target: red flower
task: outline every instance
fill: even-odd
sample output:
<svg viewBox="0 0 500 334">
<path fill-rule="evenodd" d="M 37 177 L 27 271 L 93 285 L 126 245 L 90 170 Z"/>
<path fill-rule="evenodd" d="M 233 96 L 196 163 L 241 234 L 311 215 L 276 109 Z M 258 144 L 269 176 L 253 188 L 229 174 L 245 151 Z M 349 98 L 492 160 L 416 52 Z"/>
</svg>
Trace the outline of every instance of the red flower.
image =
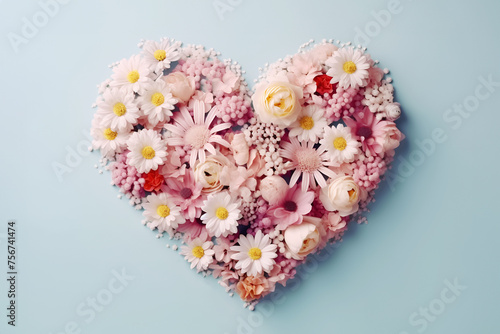
<svg viewBox="0 0 500 334">
<path fill-rule="evenodd" d="M 333 78 L 325 74 L 315 76 L 314 80 L 317 86 L 316 91 L 319 95 L 323 95 L 327 93 L 331 94 L 334 90 L 334 84 L 329 83 L 332 79 Z"/>
<path fill-rule="evenodd" d="M 164 182 L 164 177 L 161 173 L 160 175 L 158 168 L 157 170 L 152 170 L 148 173 L 143 173 L 142 176 L 145 180 L 144 186 L 144 190 L 150 192 L 155 191 L 159 191 Z"/>
</svg>

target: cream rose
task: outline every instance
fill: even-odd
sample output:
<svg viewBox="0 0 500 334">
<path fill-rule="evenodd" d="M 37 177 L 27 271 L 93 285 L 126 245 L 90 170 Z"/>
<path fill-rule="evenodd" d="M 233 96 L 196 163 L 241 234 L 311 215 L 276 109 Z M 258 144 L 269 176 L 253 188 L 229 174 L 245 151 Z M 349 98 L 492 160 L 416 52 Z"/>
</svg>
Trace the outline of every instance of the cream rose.
<svg viewBox="0 0 500 334">
<path fill-rule="evenodd" d="M 287 228 L 284 233 L 284 240 L 292 258 L 299 260 L 304 258 L 318 247 L 321 239 L 321 235 L 317 227 L 321 222 L 320 218 L 305 216 L 302 223 L 298 225 L 292 225 Z"/>
<path fill-rule="evenodd" d="M 220 155 L 213 156 L 207 157 L 204 163 L 198 163 L 194 169 L 195 180 L 203 185 L 202 193 L 210 193 L 214 192 L 219 191 L 224 187 L 220 180 L 221 174 L 224 168 L 228 163 L 227 158 Z"/>
<path fill-rule="evenodd" d="M 350 215 L 358 210 L 360 197 L 359 195 L 360 191 L 359 187 L 351 176 L 339 176 L 331 180 L 327 187 L 321 188 L 321 192 L 319 197 L 326 210 L 331 211 L 338 211 L 341 217 Z"/>
<path fill-rule="evenodd" d="M 303 96 L 302 89 L 287 82 L 272 82 L 266 85 L 264 84 L 258 85 L 252 99 L 255 111 L 259 116 L 261 121 L 267 123 L 272 123 L 276 125 L 285 127 L 288 126 L 296 120 L 301 110 L 300 100 Z"/>
<path fill-rule="evenodd" d="M 195 90 L 195 83 L 193 78 L 187 76 L 180 72 L 173 72 L 165 77 L 164 80 L 169 88 L 173 96 L 177 99 L 183 102 L 187 102 L 193 94 Z"/>
</svg>

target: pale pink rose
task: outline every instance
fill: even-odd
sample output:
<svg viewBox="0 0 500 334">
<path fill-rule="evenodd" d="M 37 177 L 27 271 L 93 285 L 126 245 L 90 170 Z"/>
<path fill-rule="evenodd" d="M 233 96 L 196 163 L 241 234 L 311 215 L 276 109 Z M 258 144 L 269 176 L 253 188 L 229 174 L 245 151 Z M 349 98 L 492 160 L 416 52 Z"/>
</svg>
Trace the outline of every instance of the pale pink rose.
<svg viewBox="0 0 500 334">
<path fill-rule="evenodd" d="M 166 76 L 164 79 L 172 94 L 175 98 L 185 103 L 190 99 L 193 94 L 195 90 L 195 83 L 194 78 L 188 77 L 181 72 L 173 72 Z"/>
<path fill-rule="evenodd" d="M 263 198 L 268 201 L 270 205 L 276 205 L 283 200 L 287 193 L 289 187 L 286 181 L 280 176 L 275 175 L 273 176 L 268 176 L 263 179 L 260 184 L 259 189 Z"/>
<path fill-rule="evenodd" d="M 384 136 L 380 137 L 380 143 L 383 147 L 384 151 L 388 151 L 393 150 L 399 146 L 402 139 L 404 139 L 404 136 L 396 126 L 395 122 L 390 121 L 386 121 L 383 128 Z"/>
</svg>

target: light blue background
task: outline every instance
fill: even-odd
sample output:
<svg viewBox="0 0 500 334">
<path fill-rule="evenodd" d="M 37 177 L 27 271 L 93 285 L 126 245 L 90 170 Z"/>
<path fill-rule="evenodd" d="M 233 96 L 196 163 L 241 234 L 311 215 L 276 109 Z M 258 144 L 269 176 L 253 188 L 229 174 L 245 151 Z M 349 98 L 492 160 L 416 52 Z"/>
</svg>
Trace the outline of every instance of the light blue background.
<svg viewBox="0 0 500 334">
<path fill-rule="evenodd" d="M 236 333 L 242 321 L 256 325 L 247 333 L 360 333 L 417 334 L 424 326 L 412 326 L 408 318 L 440 296 L 445 280 L 457 281 L 466 288 L 422 333 L 499 333 L 500 291 L 498 193 L 498 156 L 500 87 L 455 129 L 442 118 L 447 109 L 473 95 L 481 76 L 500 82 L 499 2 L 495 0 L 465 1 L 401 0 L 402 11 L 380 26 L 371 11 L 387 10 L 389 0 L 310 1 L 221 0 L 233 8 L 219 17 L 212 1 L 194 0 L 175 1 L 75 0 L 60 6 L 59 12 L 15 53 L 8 39 L 8 33 L 21 34 L 24 16 L 29 20 L 41 10 L 37 1 L 0 0 L 1 95 L 0 258 L 0 333 L 64 333 L 65 326 L 74 320 L 82 333 Z M 165 246 L 169 239 L 156 240 L 153 233 L 140 224 L 141 214 L 131 208 L 125 199 L 117 200 L 117 189 L 109 186 L 110 174 L 97 174 L 98 153 L 84 155 L 81 162 L 59 182 L 52 168 L 53 162 L 65 163 L 68 147 L 74 149 L 86 139 L 93 111 L 90 107 L 97 95 L 96 84 L 112 74 L 106 65 L 138 52 L 136 45 L 141 38 L 156 39 L 166 35 L 188 43 L 204 44 L 241 63 L 251 83 L 258 75 L 258 67 L 291 53 L 310 38 L 352 40 L 358 31 L 372 28 L 368 51 L 390 69 L 405 115 L 399 123 L 407 138 L 398 153 L 396 168 L 418 150 L 417 142 L 431 137 L 433 129 L 442 128 L 446 137 L 413 173 L 391 188 L 382 184 L 366 225 L 352 227 L 341 246 L 315 272 L 284 294 L 285 302 L 268 314 L 247 311 L 237 297 L 230 298 L 214 279 L 205 279 L 191 271 L 181 256 Z M 7 219 L 18 220 L 18 327 L 6 326 L 5 236 Z M 76 311 L 77 306 L 106 288 L 114 270 L 124 269 L 135 279 L 88 323 Z"/>
</svg>

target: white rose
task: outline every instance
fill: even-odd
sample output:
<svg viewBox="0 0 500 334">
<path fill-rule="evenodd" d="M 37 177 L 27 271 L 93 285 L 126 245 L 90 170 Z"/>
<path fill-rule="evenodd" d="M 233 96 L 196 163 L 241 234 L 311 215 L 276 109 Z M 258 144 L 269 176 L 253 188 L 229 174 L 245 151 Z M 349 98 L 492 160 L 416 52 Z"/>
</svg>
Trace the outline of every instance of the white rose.
<svg viewBox="0 0 500 334">
<path fill-rule="evenodd" d="M 292 258 L 299 260 L 304 258 L 318 247 L 321 239 L 321 235 L 317 227 L 321 220 L 320 218 L 305 216 L 303 221 L 304 222 L 298 225 L 292 225 L 287 228 L 284 233 L 284 240 Z"/>
<path fill-rule="evenodd" d="M 297 118 L 300 113 L 301 109 L 300 101 L 303 97 L 302 89 L 287 82 L 270 82 L 272 83 L 258 85 L 252 99 L 255 111 L 258 115 L 261 121 L 265 123 L 272 123 L 279 126 L 286 127 L 293 123 Z"/>
<path fill-rule="evenodd" d="M 321 192 L 319 197 L 326 210 L 331 211 L 338 211 L 341 217 L 345 217 L 357 211 L 359 206 L 358 204 L 360 199 L 359 193 L 360 191 L 359 187 L 351 176 L 339 176 L 336 178 L 332 179 L 330 183 L 325 187 L 321 189 Z"/>
<path fill-rule="evenodd" d="M 182 72 L 174 72 L 164 77 L 164 81 L 166 82 L 168 87 L 169 87 L 172 94 L 175 98 L 183 102 L 187 102 L 193 94 L 195 90 L 195 83 L 193 78 L 185 76 Z"/>
<path fill-rule="evenodd" d="M 220 155 L 206 157 L 205 163 L 198 163 L 194 169 L 195 180 L 203 185 L 202 193 L 210 193 L 220 191 L 223 187 L 220 179 L 223 168 L 228 164 L 227 158 Z"/>
<path fill-rule="evenodd" d="M 274 175 L 272 176 L 268 176 L 263 179 L 260 184 L 259 189 L 263 198 L 268 201 L 270 205 L 274 205 L 280 202 L 285 196 L 289 188 L 289 186 L 285 180 L 280 176 Z"/>
<path fill-rule="evenodd" d="M 385 107 L 386 111 L 386 116 L 388 120 L 393 121 L 399 118 L 401 114 L 400 104 L 398 103 L 390 103 Z"/>
</svg>

